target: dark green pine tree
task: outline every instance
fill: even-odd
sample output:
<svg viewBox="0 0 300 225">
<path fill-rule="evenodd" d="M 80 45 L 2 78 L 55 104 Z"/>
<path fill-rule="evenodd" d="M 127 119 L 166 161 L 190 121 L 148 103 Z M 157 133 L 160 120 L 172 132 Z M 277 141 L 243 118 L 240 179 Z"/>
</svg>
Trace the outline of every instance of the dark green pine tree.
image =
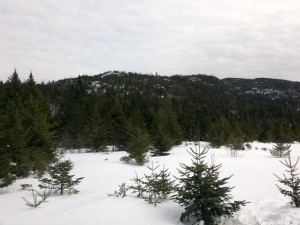
<svg viewBox="0 0 300 225">
<path fill-rule="evenodd" d="M 235 123 L 232 128 L 232 130 L 228 136 L 226 145 L 230 147 L 232 149 L 240 150 L 243 149 L 244 138 L 245 136 L 243 132 L 241 130 L 238 124 L 239 123 Z"/>
<path fill-rule="evenodd" d="M 176 115 L 171 111 L 169 111 L 169 113 L 165 115 L 164 119 L 165 121 L 164 125 L 165 129 L 166 130 L 169 137 L 171 137 L 172 146 L 175 145 L 180 145 L 183 140 L 183 136 L 182 129 L 179 124 L 177 120 Z"/>
<path fill-rule="evenodd" d="M 287 157 L 289 156 L 291 151 L 290 149 L 291 145 L 289 145 L 282 143 L 277 143 L 270 151 L 271 155 L 274 157 L 282 158 L 283 157 Z"/>
<path fill-rule="evenodd" d="M 46 189 L 50 189 L 55 191 L 62 195 L 67 191 L 68 194 L 75 194 L 79 192 L 73 187 L 77 185 L 78 185 L 84 177 L 76 178 L 75 179 L 73 174 L 72 176 L 70 173 L 73 168 L 74 165 L 72 161 L 68 160 L 63 160 L 65 161 L 59 161 L 54 164 L 50 166 L 49 171 L 50 178 L 43 178 L 39 180 L 41 182 L 39 186 L 41 188 Z"/>
<path fill-rule="evenodd" d="M 261 122 L 261 131 L 259 135 L 258 140 L 264 142 L 270 142 L 274 141 L 273 126 L 271 126 L 269 121 L 265 118 L 263 118 Z"/>
<path fill-rule="evenodd" d="M 7 154 L 3 153 L 3 149 L 1 149 L 0 152 L 0 188 L 6 187 L 7 186 L 11 184 L 16 180 L 16 176 L 13 174 L 12 173 L 12 165 L 9 157 Z"/>
<path fill-rule="evenodd" d="M 169 105 L 168 101 L 166 101 L 166 106 L 162 105 L 159 106 L 159 109 L 157 113 L 158 114 L 153 117 L 152 140 L 153 139 L 151 152 L 152 156 L 163 156 L 168 155 L 173 145 L 178 144 L 180 143 L 182 138 L 181 129 L 178 123 L 174 114 L 171 110 L 171 108 Z"/>
<path fill-rule="evenodd" d="M 130 137 L 128 143 L 125 147 L 125 151 L 129 154 L 129 158 L 133 159 L 138 165 L 142 165 L 146 163 L 147 159 L 146 158 L 146 154 L 149 150 L 150 145 L 151 143 L 150 138 L 148 134 L 145 130 L 139 129 L 141 128 L 136 127 Z"/>
<path fill-rule="evenodd" d="M 151 155 L 154 156 L 164 156 L 169 155 L 169 152 L 172 147 L 173 143 L 172 139 L 166 134 L 167 133 L 162 131 L 162 128 L 159 128 L 156 135 L 153 139 L 152 145 L 151 148 Z"/>
<path fill-rule="evenodd" d="M 10 154 L 10 150 L 8 145 L 5 145 L 5 129 L 3 129 L 3 125 L 2 121 L 3 115 L 0 115 L 0 144 L 1 142 L 0 151 L 0 188 L 6 187 L 7 186 L 11 184 L 16 180 L 16 176 L 12 173 L 13 166 L 11 160 Z"/>
<path fill-rule="evenodd" d="M 13 172 L 19 177 L 28 177 L 29 173 L 33 168 L 33 164 L 30 158 L 31 153 L 27 147 L 27 130 L 23 127 L 21 119 L 23 115 L 20 108 L 13 104 L 9 107 L 9 111 L 8 119 L 6 122 L 6 127 L 8 127 L 6 133 L 6 142 L 9 149 L 12 161 L 15 165 L 13 168 Z"/>
<path fill-rule="evenodd" d="M 63 99 L 60 103 L 58 114 L 59 125 L 62 129 L 61 136 L 61 143 L 62 147 L 73 148 L 80 148 L 84 147 L 84 135 L 85 127 L 88 122 L 88 113 L 90 109 L 91 102 L 89 100 L 86 87 L 84 85 L 82 78 L 79 76 L 76 81 L 66 85 L 68 89 L 65 91 Z"/>
<path fill-rule="evenodd" d="M 44 102 L 31 74 L 25 84 L 22 84 L 16 71 L 11 75 L 5 85 L 5 87 L 1 95 L 1 103 L 0 108 L 2 116 L 1 117 L 1 131 L 0 145 L 5 151 L 6 156 L 14 166 L 9 168 L 13 173 L 19 177 L 24 177 L 28 176 L 30 171 L 35 170 L 44 170 L 47 164 L 56 158 L 55 157 L 53 137 L 50 131 L 50 109 Z"/>
<path fill-rule="evenodd" d="M 88 123 L 85 128 L 85 134 L 84 138 L 85 142 L 85 146 L 93 151 L 97 152 L 101 151 L 102 152 L 107 150 L 108 141 L 109 135 L 107 124 L 103 117 L 102 117 L 100 112 L 97 106 L 95 105 L 93 110 L 89 118 Z"/>
<path fill-rule="evenodd" d="M 4 92 L 5 100 L 8 101 L 16 99 L 20 100 L 22 88 L 22 83 L 16 70 L 17 69 L 15 69 L 12 75 L 8 77 L 8 79 L 6 83 L 5 84 L 5 90 Z"/>
<path fill-rule="evenodd" d="M 13 74 L 8 79 L 8 80 L 5 84 L 5 89 L 3 95 L 3 99 L 1 102 L 6 104 L 1 107 L 3 111 L 2 124 L 4 131 L 4 137 L 1 142 L 1 146 L 6 146 L 11 161 L 15 166 L 11 169 L 13 169 L 13 173 L 19 177 L 24 177 L 28 176 L 33 167 L 33 165 L 30 159 L 30 153 L 26 147 L 26 141 L 28 132 L 22 123 L 24 109 L 23 98 L 23 86 L 15 69 Z"/>
<path fill-rule="evenodd" d="M 30 159 L 33 164 L 33 170 L 42 173 L 45 171 L 48 164 L 55 161 L 56 157 L 55 148 L 54 136 L 52 130 L 51 123 L 52 119 L 51 117 L 50 108 L 44 101 L 31 73 L 24 86 L 24 102 L 23 117 L 22 126 L 26 129 L 27 133 L 26 142 L 26 147 L 30 153 Z"/>
<path fill-rule="evenodd" d="M 191 148 L 189 152 L 193 158 L 190 166 L 181 163 L 181 170 L 179 170 L 180 177 L 178 178 L 179 184 L 176 189 L 177 193 L 173 197 L 174 201 L 177 202 L 184 207 L 184 211 L 181 216 L 181 221 L 203 221 L 205 225 L 217 225 L 221 216 L 231 217 L 233 213 L 240 210 L 240 207 L 245 205 L 246 201 L 232 201 L 232 196 L 230 195 L 231 187 L 225 186 L 230 178 L 232 176 L 220 179 L 219 176 L 219 171 L 221 167 L 221 164 L 215 166 L 213 162 L 209 165 L 203 161 L 209 149 L 201 150 L 199 142 L 198 148 L 193 149 Z"/>
<path fill-rule="evenodd" d="M 11 184 L 15 181 L 16 177 L 13 173 L 13 165 L 11 161 L 11 152 L 9 147 L 10 147 L 8 142 L 6 139 L 7 137 L 6 132 L 7 130 L 5 126 L 6 117 L 7 116 L 1 113 L 0 116 L 0 188 L 5 187 Z"/>
<path fill-rule="evenodd" d="M 108 127 L 109 129 L 109 133 L 111 144 L 118 150 L 123 150 L 127 143 L 132 132 L 132 126 L 126 116 L 122 108 L 122 106 L 118 98 L 114 99 L 109 112 L 109 117 L 108 115 L 107 121 L 109 121 Z"/>
<path fill-rule="evenodd" d="M 227 144 L 227 141 L 229 136 L 231 132 L 231 126 L 229 120 L 227 119 L 223 116 L 220 117 L 220 118 L 213 122 L 212 121 L 208 129 L 208 139 L 211 143 L 212 146 L 217 147 Z"/>
<path fill-rule="evenodd" d="M 286 158 L 285 161 L 279 161 L 287 168 L 286 172 L 288 172 L 288 178 L 284 173 L 284 178 L 280 178 L 279 176 L 275 175 L 280 183 L 287 187 L 287 189 L 283 188 L 278 185 L 276 185 L 281 193 L 285 196 L 289 196 L 291 199 L 291 205 L 293 205 L 298 208 L 300 208 L 300 181 L 299 174 L 297 171 L 297 165 L 299 161 L 299 156 L 294 164 L 293 164 L 289 155 L 287 160 Z"/>
</svg>

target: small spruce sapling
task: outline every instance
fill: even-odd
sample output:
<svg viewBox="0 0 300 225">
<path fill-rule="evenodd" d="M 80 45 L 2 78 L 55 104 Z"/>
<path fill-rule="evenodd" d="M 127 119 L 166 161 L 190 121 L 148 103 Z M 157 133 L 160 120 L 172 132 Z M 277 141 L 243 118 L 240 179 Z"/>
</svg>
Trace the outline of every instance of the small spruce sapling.
<svg viewBox="0 0 300 225">
<path fill-rule="evenodd" d="M 137 173 L 132 180 L 135 184 L 127 187 L 125 183 L 119 185 L 119 191 L 116 191 L 112 194 L 108 194 L 108 196 L 125 197 L 128 190 L 132 190 L 132 193 L 136 194 L 138 197 L 142 198 L 150 204 L 156 205 L 167 199 L 174 189 L 174 182 L 170 178 L 170 172 L 163 167 L 162 171 L 156 172 L 159 166 L 154 167 L 152 163 L 152 166 L 147 168 L 151 170 L 150 175 L 144 175 L 144 177 L 138 177 Z"/>
<path fill-rule="evenodd" d="M 291 145 L 289 145 L 281 143 L 277 143 L 270 151 L 270 152 L 273 157 L 284 158 L 282 157 L 287 157 L 289 156 L 291 151 L 290 149 Z"/>
<path fill-rule="evenodd" d="M 48 189 L 56 191 L 54 192 L 59 192 L 62 196 L 66 190 L 68 194 L 77 194 L 79 191 L 73 187 L 77 185 L 78 185 L 84 177 L 77 178 L 73 178 L 74 176 L 75 175 L 70 175 L 70 171 L 71 171 L 74 165 L 72 161 L 68 160 L 63 160 L 65 161 L 60 161 L 50 166 L 49 171 L 50 178 L 43 178 L 39 180 L 40 182 L 39 187 L 43 189 Z"/>
<path fill-rule="evenodd" d="M 174 191 L 175 184 L 173 183 L 176 182 L 169 177 L 171 177 L 171 173 L 163 166 L 163 168 L 160 172 L 159 177 L 159 179 L 157 183 L 157 188 L 159 191 L 159 195 L 162 200 L 168 199 L 169 195 Z"/>
<path fill-rule="evenodd" d="M 184 211 L 181 216 L 181 221 L 203 221 L 205 225 L 214 225 L 218 224 L 219 220 L 222 216 L 231 217 L 236 212 L 240 210 L 241 206 L 243 206 L 247 203 L 244 201 L 232 201 L 232 196 L 230 195 L 231 187 L 225 186 L 231 177 L 232 176 L 221 179 L 219 177 L 221 164 L 215 165 L 213 159 L 211 165 L 208 165 L 204 160 L 209 149 L 205 147 L 202 151 L 199 144 L 194 149 L 190 148 L 190 151 L 188 151 L 193 158 L 192 161 L 192 165 L 181 164 L 181 169 L 178 170 L 181 177 L 176 179 L 180 182 L 176 187 L 176 193 L 173 197 L 174 201 L 184 207 Z"/>
<path fill-rule="evenodd" d="M 278 179 L 279 182 L 288 188 L 289 189 L 285 189 L 276 184 L 276 185 L 281 193 L 285 196 L 289 196 L 291 199 L 291 205 L 293 205 L 298 208 L 300 207 L 300 181 L 297 165 L 299 161 L 299 156 L 294 164 L 293 164 L 289 155 L 287 160 L 286 158 L 285 161 L 279 161 L 288 169 L 284 170 L 289 174 L 289 178 L 284 174 L 283 173 L 283 178 L 281 178 L 275 174 L 274 174 Z"/>
<path fill-rule="evenodd" d="M 168 137 L 168 135 L 164 134 L 163 133 L 159 131 L 157 135 L 154 139 L 151 148 L 151 155 L 154 156 L 164 156 L 169 155 L 169 152 L 172 147 L 173 144 L 171 138 Z"/>
<path fill-rule="evenodd" d="M 170 179 L 170 174 L 167 168 L 166 170 L 163 166 L 163 169 L 157 173 L 156 170 L 159 166 L 154 167 L 152 163 L 152 166 L 147 168 L 151 171 L 150 175 L 144 175 L 145 179 L 145 181 L 143 181 L 144 189 L 144 193 L 143 197 L 148 203 L 156 205 L 162 201 L 167 199 L 170 194 L 173 190 L 173 183 L 175 182 Z"/>
<path fill-rule="evenodd" d="M 130 186 L 130 188 L 132 191 L 132 193 L 137 194 L 137 197 L 143 197 L 143 194 L 145 191 L 143 178 L 138 177 L 137 172 L 136 175 L 133 179 L 130 179 L 136 184 L 132 186 Z"/>
<path fill-rule="evenodd" d="M 113 194 L 106 194 L 110 197 L 113 196 L 117 197 L 121 197 L 123 198 L 127 196 L 127 192 L 129 189 L 130 188 L 126 186 L 126 183 L 121 183 L 123 184 L 119 185 L 119 190 L 114 192 Z"/>
<path fill-rule="evenodd" d="M 149 149 L 151 141 L 150 142 L 150 137 L 147 132 L 141 129 L 137 128 L 136 127 L 133 133 L 130 137 L 128 142 L 125 148 L 125 151 L 130 155 L 126 157 L 128 158 L 121 157 L 123 158 L 119 159 L 125 163 L 128 163 L 134 160 L 138 165 L 144 165 L 148 160 L 146 155 Z"/>
</svg>

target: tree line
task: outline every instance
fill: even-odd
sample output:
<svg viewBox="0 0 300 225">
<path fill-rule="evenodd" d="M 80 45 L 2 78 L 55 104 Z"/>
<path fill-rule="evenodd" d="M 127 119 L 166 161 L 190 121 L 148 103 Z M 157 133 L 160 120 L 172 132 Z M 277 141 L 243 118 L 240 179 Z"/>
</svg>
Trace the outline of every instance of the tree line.
<svg viewBox="0 0 300 225">
<path fill-rule="evenodd" d="M 107 145 L 113 145 L 120 149 L 124 148 L 130 141 L 136 133 L 143 134 L 144 138 L 149 137 L 152 145 L 160 149 L 169 149 L 172 145 L 177 144 L 184 140 L 198 140 L 198 131 L 200 131 L 199 139 L 211 142 L 213 146 L 229 145 L 240 149 L 243 142 L 256 140 L 264 142 L 289 142 L 299 140 L 300 124 L 300 115 L 299 110 L 295 105 L 284 102 L 278 102 L 263 98 L 252 98 L 238 95 L 228 90 L 222 81 L 212 76 L 199 75 L 189 76 L 177 76 L 167 77 L 114 71 L 108 76 L 104 74 L 93 76 L 80 76 L 76 78 L 63 80 L 40 85 L 46 100 L 55 110 L 55 118 L 57 122 L 59 139 L 62 146 L 73 147 L 87 147 L 100 150 Z"/>
<path fill-rule="evenodd" d="M 1 168 L 0 173 L 0 187 L 6 186 L 14 181 L 15 177 L 27 177 L 34 170 L 37 174 L 41 174 L 45 171 L 48 164 L 54 161 L 56 157 L 55 148 L 56 145 L 53 127 L 54 122 L 49 105 L 45 101 L 31 73 L 26 81 L 22 83 L 19 78 L 16 69 L 5 83 L 0 83 L 0 164 Z"/>
<path fill-rule="evenodd" d="M 214 146 L 227 145 L 234 148 L 242 148 L 242 144 L 247 141 L 259 140 L 265 142 L 289 142 L 299 140 L 300 126 L 300 114 L 298 108 L 291 104 L 276 102 L 263 98 L 255 99 L 237 95 L 229 91 L 222 81 L 212 76 L 201 75 L 168 77 L 115 71 L 94 76 L 84 76 L 52 82 L 37 84 L 31 72 L 26 81 L 21 82 L 16 69 L 6 82 L 0 82 L 0 151 L 1 181 L 6 184 L 14 178 L 8 174 L 14 174 L 18 177 L 27 177 L 32 170 L 42 174 L 48 164 L 56 160 L 56 147 L 69 148 L 87 148 L 91 151 L 106 151 L 108 146 L 113 146 L 113 150 L 124 150 L 129 153 L 129 157 L 140 164 L 144 163 L 146 152 L 151 151 L 152 156 L 167 155 L 172 146 L 179 144 L 184 140 L 194 141 L 199 140 L 209 141 Z"/>
</svg>

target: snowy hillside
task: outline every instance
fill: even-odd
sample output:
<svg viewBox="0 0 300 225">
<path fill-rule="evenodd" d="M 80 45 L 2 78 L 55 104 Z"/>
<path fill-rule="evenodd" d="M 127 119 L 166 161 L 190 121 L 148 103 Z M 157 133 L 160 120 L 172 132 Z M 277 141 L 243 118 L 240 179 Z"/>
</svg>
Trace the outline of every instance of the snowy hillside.
<svg viewBox="0 0 300 225">
<path fill-rule="evenodd" d="M 112 224 L 133 225 L 167 225 L 182 224 L 179 219 L 182 209 L 178 204 L 171 201 L 164 202 L 156 207 L 130 194 L 125 198 L 108 197 L 106 193 L 113 193 L 121 183 L 131 184 L 131 180 L 135 175 L 135 171 L 141 176 L 149 172 L 146 166 L 139 166 L 121 163 L 118 159 L 127 154 L 123 152 L 113 152 L 108 154 L 94 153 L 69 153 L 65 155 L 65 159 L 71 159 L 75 165 L 72 173 L 77 177 L 85 177 L 78 187 L 80 194 L 70 196 L 61 196 L 55 195 L 49 198 L 49 201 L 34 209 L 27 207 L 21 197 L 31 199 L 31 193 L 27 191 L 20 191 L 20 184 L 29 183 L 37 187 L 38 181 L 33 178 L 22 179 L 5 189 L 0 189 L 0 225 L 36 225 L 40 224 L 47 225 L 108 225 Z M 271 148 L 272 144 L 251 143 L 253 149 L 238 152 L 238 157 L 231 157 L 227 148 L 210 149 L 207 160 L 214 156 L 217 163 L 222 163 L 221 176 L 235 175 L 229 181 L 229 186 L 236 186 L 232 191 L 235 200 L 244 200 L 251 201 L 231 220 L 225 224 L 238 224 L 253 225 L 257 224 L 270 225 L 277 225 L 300 224 L 300 209 L 292 208 L 289 204 L 289 199 L 280 194 L 275 184 L 279 184 L 273 173 L 281 176 L 285 169 L 278 158 L 273 158 L 268 151 L 263 151 L 262 148 Z M 165 165 L 175 176 L 180 163 L 191 163 L 191 158 L 186 149 L 194 146 L 190 143 L 173 148 L 169 156 L 159 157 L 151 157 L 148 165 Z M 300 155 L 300 144 L 293 144 L 291 148 L 293 161 Z"/>
<path fill-rule="evenodd" d="M 291 81 L 275 79 L 261 78 L 251 79 L 231 78 L 227 78 L 222 80 L 227 87 L 232 91 L 238 94 L 238 95 L 242 95 L 260 97 L 266 98 L 274 100 L 281 100 L 290 101 L 299 100 L 300 94 L 300 83 Z"/>
</svg>

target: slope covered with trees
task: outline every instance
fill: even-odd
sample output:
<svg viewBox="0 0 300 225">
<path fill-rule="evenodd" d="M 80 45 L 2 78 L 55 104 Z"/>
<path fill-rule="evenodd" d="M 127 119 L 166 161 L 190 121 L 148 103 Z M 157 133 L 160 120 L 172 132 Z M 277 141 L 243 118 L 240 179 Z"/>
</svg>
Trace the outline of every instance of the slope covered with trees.
<svg viewBox="0 0 300 225">
<path fill-rule="evenodd" d="M 178 75 L 170 77 L 113 71 L 93 76 L 81 76 L 71 79 L 66 79 L 39 85 L 45 98 L 50 105 L 57 122 L 57 132 L 61 145 L 67 147 L 81 147 L 88 146 L 92 143 L 103 143 L 100 145 L 113 145 L 120 149 L 124 148 L 136 129 L 141 129 L 145 134 L 150 136 L 154 154 L 164 154 L 165 150 L 183 140 L 195 140 L 197 132 L 200 128 L 200 139 L 212 142 L 213 145 L 229 145 L 239 148 L 244 141 L 258 140 L 262 141 L 287 142 L 299 139 L 300 125 L 300 114 L 295 101 L 275 101 L 264 96 L 255 98 L 239 94 L 231 89 L 226 82 L 212 76 L 200 75 L 182 76 Z"/>
</svg>

